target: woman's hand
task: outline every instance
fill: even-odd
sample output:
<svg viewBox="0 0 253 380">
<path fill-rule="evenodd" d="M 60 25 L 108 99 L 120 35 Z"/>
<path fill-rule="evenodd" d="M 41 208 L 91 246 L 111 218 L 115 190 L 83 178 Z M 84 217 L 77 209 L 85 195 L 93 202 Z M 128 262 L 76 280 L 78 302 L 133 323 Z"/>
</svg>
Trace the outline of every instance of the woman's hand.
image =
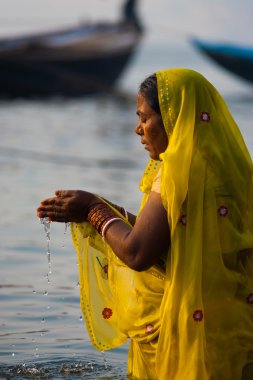
<svg viewBox="0 0 253 380">
<path fill-rule="evenodd" d="M 40 205 L 37 209 L 37 216 L 40 218 L 47 218 L 51 221 L 60 222 L 82 222 L 86 220 L 88 212 L 92 206 L 99 202 L 99 199 L 93 194 L 85 191 L 77 190 L 57 190 L 55 193 L 55 197 L 46 199 L 42 201 Z"/>
</svg>

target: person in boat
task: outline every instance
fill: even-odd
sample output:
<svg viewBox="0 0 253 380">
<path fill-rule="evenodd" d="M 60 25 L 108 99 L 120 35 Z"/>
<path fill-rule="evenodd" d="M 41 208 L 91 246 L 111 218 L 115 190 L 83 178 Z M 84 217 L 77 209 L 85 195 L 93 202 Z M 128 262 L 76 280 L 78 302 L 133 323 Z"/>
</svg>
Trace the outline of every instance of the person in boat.
<svg viewBox="0 0 253 380">
<path fill-rule="evenodd" d="M 71 222 L 72 237 L 78 255 L 81 305 L 90 339 L 98 350 L 107 350 L 123 344 L 130 338 L 128 362 L 128 373 L 136 379 L 183 380 L 252 380 L 253 376 L 253 168 L 251 158 L 239 129 L 222 97 L 209 81 L 195 71 L 187 69 L 169 69 L 160 71 L 146 79 L 140 86 L 137 98 L 137 110 L 138 120 L 135 130 L 150 157 L 140 184 L 143 197 L 137 216 L 95 194 L 80 190 L 57 190 L 54 197 L 43 200 L 37 210 L 38 217 L 58 222 Z"/>
</svg>

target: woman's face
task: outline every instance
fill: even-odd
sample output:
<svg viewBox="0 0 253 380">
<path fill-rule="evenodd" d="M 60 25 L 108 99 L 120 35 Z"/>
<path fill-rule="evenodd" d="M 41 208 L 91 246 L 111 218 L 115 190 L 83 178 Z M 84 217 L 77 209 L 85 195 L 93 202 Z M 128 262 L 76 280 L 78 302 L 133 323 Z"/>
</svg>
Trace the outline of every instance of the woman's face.
<svg viewBox="0 0 253 380">
<path fill-rule="evenodd" d="M 135 131 L 141 138 L 141 144 L 145 145 L 145 149 L 149 152 L 150 158 L 155 160 L 159 160 L 159 155 L 165 151 L 168 145 L 168 140 L 162 120 L 162 117 L 152 109 L 143 96 L 139 92 L 137 99 L 137 108 L 138 122 L 136 126 Z"/>
</svg>

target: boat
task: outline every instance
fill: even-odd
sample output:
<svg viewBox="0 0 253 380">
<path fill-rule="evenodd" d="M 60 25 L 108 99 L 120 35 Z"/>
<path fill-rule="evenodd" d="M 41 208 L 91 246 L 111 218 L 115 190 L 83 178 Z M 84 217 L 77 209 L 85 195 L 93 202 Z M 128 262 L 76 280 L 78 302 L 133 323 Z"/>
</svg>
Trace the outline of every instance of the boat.
<svg viewBox="0 0 253 380">
<path fill-rule="evenodd" d="M 61 95 L 66 96 L 79 96 L 97 93 L 107 93 L 113 90 L 117 81 L 137 47 L 142 33 L 142 29 L 133 10 L 134 0 L 127 0 L 124 19 L 114 23 L 101 22 L 94 24 L 81 24 L 60 30 L 28 35 L 0 39 L 0 97 L 34 97 Z"/>
<path fill-rule="evenodd" d="M 196 38 L 191 38 L 191 43 L 200 51 L 213 60 L 213 61 L 238 77 L 242 78 L 247 81 L 253 83 L 253 47 L 230 43 L 204 41 Z"/>
</svg>

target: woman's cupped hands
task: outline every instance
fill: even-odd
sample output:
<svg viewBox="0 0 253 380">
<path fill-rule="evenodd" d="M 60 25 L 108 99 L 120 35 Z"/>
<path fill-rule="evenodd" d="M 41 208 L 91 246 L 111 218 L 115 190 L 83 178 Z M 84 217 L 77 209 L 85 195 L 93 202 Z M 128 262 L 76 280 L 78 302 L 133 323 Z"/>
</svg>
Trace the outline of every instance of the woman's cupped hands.
<svg viewBox="0 0 253 380">
<path fill-rule="evenodd" d="M 66 222 L 64 223 L 73 222 L 79 223 L 86 220 L 87 215 L 93 204 L 97 203 L 99 201 L 97 197 L 92 193 L 80 190 L 57 190 L 54 197 L 45 199 L 42 201 L 37 209 L 37 215 L 40 219 L 42 218 L 46 218 L 50 221 L 55 222 Z"/>
</svg>

